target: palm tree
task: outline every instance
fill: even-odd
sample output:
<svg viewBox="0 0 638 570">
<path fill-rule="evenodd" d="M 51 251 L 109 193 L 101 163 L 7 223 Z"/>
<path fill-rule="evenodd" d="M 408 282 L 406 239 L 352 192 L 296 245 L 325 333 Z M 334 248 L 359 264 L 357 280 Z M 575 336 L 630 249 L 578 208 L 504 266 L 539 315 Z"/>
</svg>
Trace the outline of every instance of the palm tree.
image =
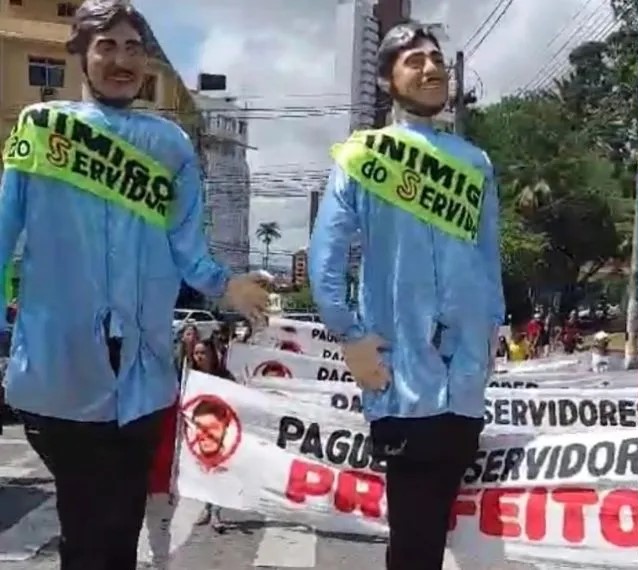
<svg viewBox="0 0 638 570">
<path fill-rule="evenodd" d="M 271 243 L 281 238 L 281 231 L 278 222 L 261 222 L 256 232 L 256 236 L 265 246 L 264 269 L 268 269 L 270 248 Z"/>
</svg>

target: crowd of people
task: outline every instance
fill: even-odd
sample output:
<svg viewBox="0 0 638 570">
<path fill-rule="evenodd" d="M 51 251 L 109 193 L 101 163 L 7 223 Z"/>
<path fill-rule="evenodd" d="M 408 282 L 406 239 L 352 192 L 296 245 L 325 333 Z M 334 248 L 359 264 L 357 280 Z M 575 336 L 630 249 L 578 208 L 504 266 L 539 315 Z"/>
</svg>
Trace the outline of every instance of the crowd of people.
<svg viewBox="0 0 638 570">
<path fill-rule="evenodd" d="M 580 322 L 576 311 L 572 310 L 562 323 L 557 315 L 551 310 L 546 310 L 542 307 L 537 307 L 533 316 L 528 322 L 510 327 L 511 331 L 510 339 L 503 335 L 499 336 L 499 344 L 496 356 L 508 362 L 518 362 L 540 358 L 546 358 L 555 353 L 573 354 L 584 346 L 583 328 Z M 595 371 L 601 371 L 607 367 L 609 362 L 609 351 L 610 336 L 605 330 L 600 330 L 593 337 L 590 349 L 592 356 L 591 369 Z"/>
<path fill-rule="evenodd" d="M 516 362 L 548 356 L 560 349 L 567 354 L 573 354 L 583 342 L 582 328 L 579 323 L 576 311 L 571 311 L 566 319 L 561 323 L 559 318 L 551 309 L 547 310 L 538 306 L 533 316 L 528 322 L 510 326 L 511 332 L 509 339 L 502 335 L 499 338 L 499 347 L 496 355 L 509 361 Z"/>
</svg>

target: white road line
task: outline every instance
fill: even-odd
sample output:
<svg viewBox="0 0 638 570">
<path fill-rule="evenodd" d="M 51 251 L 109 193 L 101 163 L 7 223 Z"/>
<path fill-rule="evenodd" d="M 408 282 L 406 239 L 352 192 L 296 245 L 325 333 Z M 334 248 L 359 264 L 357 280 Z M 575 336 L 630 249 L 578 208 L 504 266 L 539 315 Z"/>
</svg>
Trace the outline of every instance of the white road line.
<svg viewBox="0 0 638 570">
<path fill-rule="evenodd" d="M 295 527 L 288 527 L 266 526 L 253 566 L 257 567 L 300 568 L 314 568 L 316 564 L 317 535 L 313 530 L 303 526 Z"/>
<path fill-rule="evenodd" d="M 28 441 L 26 439 L 22 438 L 16 438 L 6 437 L 0 436 L 0 445 L 28 445 Z"/>
<path fill-rule="evenodd" d="M 190 499 L 180 498 L 175 508 L 171 506 L 166 495 L 156 495 L 149 497 L 147 505 L 146 519 L 140 535 L 138 550 L 138 557 L 140 562 L 152 563 L 153 561 L 166 563 L 168 557 L 187 542 L 192 533 L 194 525 L 203 507 L 202 503 Z M 170 519 L 170 526 L 165 523 Z"/>
<path fill-rule="evenodd" d="M 0 466 L 0 478 L 20 478 L 27 477 L 37 469 L 38 456 L 29 448 L 26 452 L 22 453 L 19 457 L 7 462 Z"/>
<path fill-rule="evenodd" d="M 25 561 L 36 555 L 39 550 L 59 534 L 59 525 L 55 505 L 55 497 L 51 497 L 19 520 L 16 524 L 0 534 L 0 561 L 10 561 L 14 562 Z"/>
</svg>

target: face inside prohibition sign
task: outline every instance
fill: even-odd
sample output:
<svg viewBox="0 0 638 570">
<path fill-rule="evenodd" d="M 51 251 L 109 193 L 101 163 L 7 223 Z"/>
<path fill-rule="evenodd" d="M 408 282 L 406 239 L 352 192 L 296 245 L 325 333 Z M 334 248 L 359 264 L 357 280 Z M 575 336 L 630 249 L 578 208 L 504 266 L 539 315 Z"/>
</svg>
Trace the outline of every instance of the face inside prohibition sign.
<svg viewBox="0 0 638 570">
<path fill-rule="evenodd" d="M 218 397 L 210 395 L 202 395 L 185 404 L 182 409 L 185 420 L 186 441 L 190 451 L 203 469 L 210 470 L 226 462 L 236 451 L 241 439 L 241 429 L 239 420 L 236 413 L 228 404 Z"/>
</svg>

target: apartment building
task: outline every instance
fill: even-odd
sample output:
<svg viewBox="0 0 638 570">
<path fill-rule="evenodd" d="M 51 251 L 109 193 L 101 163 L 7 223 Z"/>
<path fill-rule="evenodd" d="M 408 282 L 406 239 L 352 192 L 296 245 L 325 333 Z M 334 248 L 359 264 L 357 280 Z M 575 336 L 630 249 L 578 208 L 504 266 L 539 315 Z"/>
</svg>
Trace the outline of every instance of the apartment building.
<svg viewBox="0 0 638 570">
<path fill-rule="evenodd" d="M 353 130 L 373 127 L 375 115 L 377 80 L 376 76 L 377 54 L 379 39 L 379 24 L 374 15 L 374 4 L 369 0 L 338 0 L 336 18 L 337 39 L 336 58 L 337 81 L 340 89 L 344 88 L 349 92 L 350 118 L 346 135 Z"/>
<path fill-rule="evenodd" d="M 294 286 L 299 287 L 305 286 L 308 282 L 308 251 L 304 248 L 293 253 L 292 258 L 292 281 Z"/>
<path fill-rule="evenodd" d="M 245 272 L 249 270 L 250 259 L 250 235 L 249 222 L 251 185 L 250 187 L 250 169 L 247 161 L 248 139 L 248 117 L 245 109 L 238 105 L 235 98 L 225 95 L 215 96 L 194 92 L 193 95 L 201 115 L 201 123 L 198 147 L 204 173 L 205 228 L 209 249 L 216 257 L 237 272 Z"/>
<path fill-rule="evenodd" d="M 69 36 L 71 19 L 79 3 L 50 0 L 0 0 L 0 136 L 5 140 L 23 107 L 36 102 L 54 99 L 78 99 L 81 94 L 81 71 L 79 61 L 66 53 L 65 44 Z M 192 97 L 151 32 L 153 38 L 151 66 L 140 99 L 136 105 L 143 108 L 154 109 L 180 122 L 191 134 L 198 119 Z"/>
</svg>

